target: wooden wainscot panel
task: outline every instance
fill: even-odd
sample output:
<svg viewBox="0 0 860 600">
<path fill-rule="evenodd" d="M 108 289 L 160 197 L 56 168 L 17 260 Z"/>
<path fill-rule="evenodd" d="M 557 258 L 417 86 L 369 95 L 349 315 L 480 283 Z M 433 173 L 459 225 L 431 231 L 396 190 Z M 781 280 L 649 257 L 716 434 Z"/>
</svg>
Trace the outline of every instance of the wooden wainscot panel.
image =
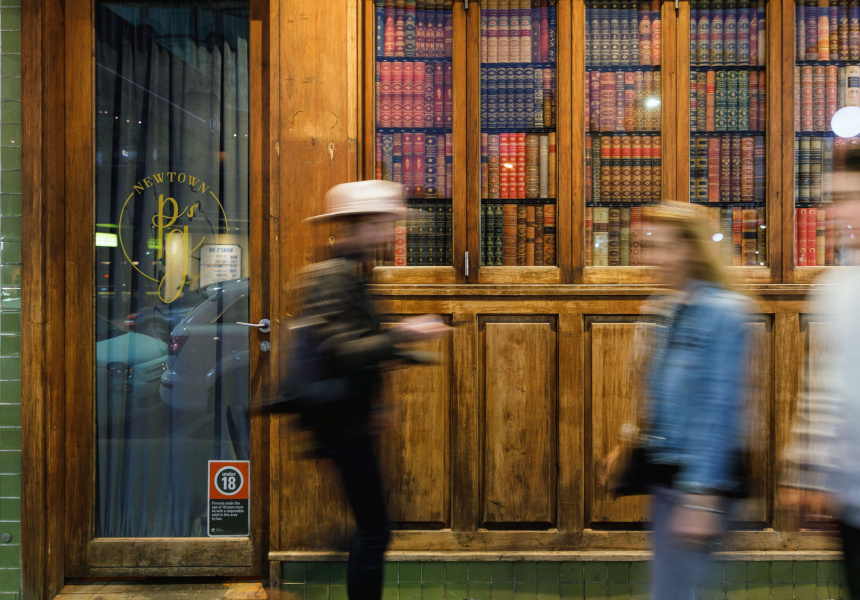
<svg viewBox="0 0 860 600">
<path fill-rule="evenodd" d="M 391 369 L 384 375 L 384 400 L 390 410 L 383 415 L 383 426 L 389 427 L 379 438 L 380 465 L 389 512 L 392 519 L 400 529 L 436 529 L 450 527 L 450 471 L 452 380 L 452 360 L 453 345 L 451 336 L 409 346 L 409 350 L 429 353 L 435 356 L 435 364 L 409 366 Z M 383 323 L 383 327 L 392 325 L 396 320 Z"/>
<path fill-rule="evenodd" d="M 638 321 L 642 317 L 628 316 L 586 317 L 586 433 L 586 500 L 586 523 L 597 528 L 606 523 L 641 523 L 647 519 L 647 499 L 643 497 L 614 498 L 600 482 L 597 473 L 610 450 L 618 443 L 621 426 L 626 422 L 635 422 L 637 404 L 642 395 L 639 371 L 641 362 L 634 354 L 634 350 L 643 347 L 649 325 Z"/>
<path fill-rule="evenodd" d="M 493 529 L 545 529 L 556 525 L 557 487 L 557 320 L 555 316 L 516 316 L 479 317 L 480 349 L 482 356 L 481 379 L 485 411 L 484 452 L 484 486 L 482 514 L 483 526 Z"/>
</svg>

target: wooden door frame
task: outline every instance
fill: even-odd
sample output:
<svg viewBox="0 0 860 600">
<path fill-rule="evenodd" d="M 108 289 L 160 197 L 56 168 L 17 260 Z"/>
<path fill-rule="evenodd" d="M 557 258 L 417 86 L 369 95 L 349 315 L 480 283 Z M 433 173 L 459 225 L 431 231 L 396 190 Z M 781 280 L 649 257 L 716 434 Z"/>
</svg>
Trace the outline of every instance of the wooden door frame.
<svg viewBox="0 0 860 600">
<path fill-rule="evenodd" d="M 93 398 L 91 327 L 93 311 L 92 296 L 93 276 L 92 228 L 79 223 L 92 223 L 94 187 L 94 36 L 92 0 L 35 0 L 22 5 L 23 196 L 27 204 L 23 212 L 22 393 L 22 593 L 24 598 L 52 598 L 60 591 L 67 577 L 137 575 L 264 575 L 268 573 L 269 426 L 267 417 L 252 417 L 252 510 L 252 535 L 249 542 L 199 539 L 92 540 L 94 477 L 93 410 L 80 410 L 80 398 Z M 272 257 L 268 202 L 277 200 L 277 122 L 277 1 L 251 0 L 250 70 L 251 90 L 250 199 L 251 240 L 259 245 L 254 254 Z M 251 261 L 251 317 L 258 319 L 279 308 L 270 301 L 273 282 L 265 261 Z M 252 345 L 251 393 L 264 389 L 275 374 L 267 366 L 271 358 Z M 224 569 L 226 555 L 239 551 L 246 557 L 241 568 Z M 92 561 L 106 561 L 98 568 Z"/>
</svg>

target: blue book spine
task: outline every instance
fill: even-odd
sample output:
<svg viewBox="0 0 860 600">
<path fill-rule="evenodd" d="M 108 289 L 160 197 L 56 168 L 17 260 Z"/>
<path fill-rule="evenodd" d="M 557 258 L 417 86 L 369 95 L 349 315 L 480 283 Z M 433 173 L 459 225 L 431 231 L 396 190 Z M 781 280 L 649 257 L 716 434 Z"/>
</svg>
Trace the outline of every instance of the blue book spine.
<svg viewBox="0 0 860 600">
<path fill-rule="evenodd" d="M 525 119 L 525 93 L 524 70 L 523 68 L 518 67 L 514 69 L 515 89 L 515 127 L 521 128 L 526 126 Z"/>
<path fill-rule="evenodd" d="M 690 55 L 690 64 L 694 66 L 698 65 L 698 21 L 699 15 L 698 2 L 695 0 L 691 0 L 690 5 Z"/>
<path fill-rule="evenodd" d="M 516 88 L 515 69 L 511 67 L 504 68 L 505 73 L 506 101 L 505 127 L 516 127 Z"/>
<path fill-rule="evenodd" d="M 522 70 L 524 71 L 523 78 L 525 87 L 524 91 L 523 114 L 523 127 L 534 127 L 535 99 L 535 69 L 532 67 L 527 67 Z"/>
<path fill-rule="evenodd" d="M 639 65 L 639 27 L 637 2 L 631 1 L 629 4 L 629 19 L 630 41 L 630 60 L 629 64 L 632 66 Z"/>
<path fill-rule="evenodd" d="M 384 57 L 385 31 L 385 9 L 381 6 L 376 6 L 375 11 L 375 32 L 376 54 L 377 57 Z"/>
<path fill-rule="evenodd" d="M 625 66 L 630 65 L 630 39 L 628 2 L 625 1 L 620 3 L 619 18 L 619 55 L 620 65 Z"/>
<path fill-rule="evenodd" d="M 382 179 L 388 181 L 393 181 L 393 164 L 394 160 L 393 151 L 394 144 L 393 139 L 393 135 L 387 134 L 382 136 Z"/>
<path fill-rule="evenodd" d="M 498 69 L 494 67 L 490 67 L 486 69 L 487 75 L 487 128 L 495 128 L 498 124 L 498 88 L 497 73 Z"/>
<path fill-rule="evenodd" d="M 549 41 L 548 62 L 556 62 L 556 48 L 557 34 L 556 30 L 557 16 L 557 10 L 556 6 L 549 6 L 549 14 L 548 23 L 549 27 L 548 38 Z"/>
<path fill-rule="evenodd" d="M 438 176 L 437 147 L 437 139 L 435 135 L 427 135 L 425 139 L 425 149 L 424 170 L 425 182 L 425 198 L 437 198 L 438 190 L 437 186 Z"/>
<path fill-rule="evenodd" d="M 481 67 L 481 118 L 482 128 L 485 128 L 489 126 L 488 115 L 488 87 L 487 89 L 488 78 L 487 67 Z"/>
<path fill-rule="evenodd" d="M 533 2 L 533 6 L 531 11 L 531 25 L 532 59 L 535 63 L 539 61 L 540 53 L 540 46 L 541 26 L 540 11 L 539 7 L 534 6 L 537 3 Z"/>
</svg>

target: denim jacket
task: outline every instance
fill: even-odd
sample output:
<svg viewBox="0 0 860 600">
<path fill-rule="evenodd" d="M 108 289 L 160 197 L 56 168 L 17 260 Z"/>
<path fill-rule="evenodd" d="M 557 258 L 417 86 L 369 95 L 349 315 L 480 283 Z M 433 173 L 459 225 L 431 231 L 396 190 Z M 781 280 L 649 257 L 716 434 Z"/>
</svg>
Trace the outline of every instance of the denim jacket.
<svg viewBox="0 0 860 600">
<path fill-rule="evenodd" d="M 747 391 L 745 366 L 748 340 L 746 299 L 711 283 L 695 281 L 687 289 L 686 301 L 675 306 L 668 325 L 658 334 L 647 379 L 648 404 L 647 417 L 649 429 L 645 439 L 655 462 L 680 467 L 673 487 L 688 493 L 716 493 L 733 488 L 733 464 L 744 445 L 742 422 Z"/>
</svg>

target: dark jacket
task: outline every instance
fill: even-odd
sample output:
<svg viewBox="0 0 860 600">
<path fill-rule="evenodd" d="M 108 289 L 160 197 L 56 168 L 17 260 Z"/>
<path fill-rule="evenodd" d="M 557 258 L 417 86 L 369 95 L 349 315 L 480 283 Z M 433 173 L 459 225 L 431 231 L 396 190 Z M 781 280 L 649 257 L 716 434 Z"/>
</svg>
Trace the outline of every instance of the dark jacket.
<svg viewBox="0 0 860 600">
<path fill-rule="evenodd" d="M 318 440 L 324 444 L 329 436 L 367 435 L 370 416 L 381 387 L 380 363 L 394 358 L 395 345 L 401 341 L 397 331 L 380 331 L 378 316 L 374 310 L 363 279 L 357 273 L 357 263 L 341 258 L 337 258 L 314 264 L 305 270 L 300 289 L 303 307 L 302 318 L 313 330 L 317 343 L 327 354 L 332 376 L 341 376 L 349 379 L 349 399 L 341 405 L 302 415 L 302 426 L 316 431 Z"/>
</svg>

